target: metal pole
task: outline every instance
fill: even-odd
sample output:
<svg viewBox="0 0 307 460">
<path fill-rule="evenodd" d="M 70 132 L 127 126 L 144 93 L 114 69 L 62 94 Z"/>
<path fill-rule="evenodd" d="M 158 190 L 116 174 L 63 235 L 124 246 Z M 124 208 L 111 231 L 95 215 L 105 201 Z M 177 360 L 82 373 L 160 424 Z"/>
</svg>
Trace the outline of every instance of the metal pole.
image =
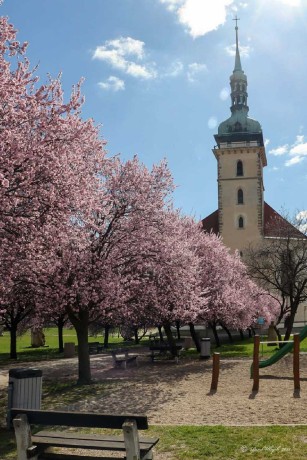
<svg viewBox="0 0 307 460">
<path fill-rule="evenodd" d="M 254 343 L 253 362 L 253 386 L 252 391 L 258 391 L 259 389 L 259 351 L 260 339 L 259 335 L 255 335 L 254 338 Z"/>
<path fill-rule="evenodd" d="M 294 384 L 294 390 L 300 390 L 300 374 L 299 363 L 300 343 L 300 339 L 299 334 L 294 334 L 293 355 L 293 364 Z"/>
</svg>

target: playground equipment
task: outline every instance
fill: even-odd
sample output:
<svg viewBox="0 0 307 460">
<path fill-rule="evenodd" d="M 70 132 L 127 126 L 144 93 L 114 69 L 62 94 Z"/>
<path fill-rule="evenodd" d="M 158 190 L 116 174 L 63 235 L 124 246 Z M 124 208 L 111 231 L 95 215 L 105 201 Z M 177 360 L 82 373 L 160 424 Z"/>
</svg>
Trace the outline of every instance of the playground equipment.
<svg viewBox="0 0 307 460">
<path fill-rule="evenodd" d="M 307 336 L 303 334 L 302 335 L 303 329 L 300 334 L 294 334 L 293 341 L 283 342 L 281 343 L 285 343 L 284 347 L 276 352 L 272 357 L 267 360 L 259 361 L 259 348 L 261 343 L 269 343 L 267 342 L 260 342 L 260 338 L 258 334 L 254 338 L 254 345 L 253 362 L 251 368 L 251 378 L 253 378 L 253 387 L 252 391 L 259 391 L 259 368 L 268 366 L 275 363 L 282 357 L 286 354 L 293 349 L 293 364 L 294 386 L 294 390 L 300 390 L 299 360 L 300 341 Z M 284 348 L 288 349 L 285 353 Z"/>
<path fill-rule="evenodd" d="M 217 391 L 218 381 L 219 377 L 220 359 L 220 353 L 216 353 L 216 351 L 213 355 L 212 377 L 212 379 L 210 391 Z"/>
<path fill-rule="evenodd" d="M 278 361 L 293 349 L 293 341 L 290 341 L 287 343 L 280 349 L 269 358 L 268 359 L 259 361 L 259 368 L 263 368 L 271 365 L 277 362 Z M 307 326 L 305 326 L 301 331 L 299 334 L 300 342 L 307 337 Z M 252 368 L 251 370 L 251 377 L 252 375 Z"/>
</svg>

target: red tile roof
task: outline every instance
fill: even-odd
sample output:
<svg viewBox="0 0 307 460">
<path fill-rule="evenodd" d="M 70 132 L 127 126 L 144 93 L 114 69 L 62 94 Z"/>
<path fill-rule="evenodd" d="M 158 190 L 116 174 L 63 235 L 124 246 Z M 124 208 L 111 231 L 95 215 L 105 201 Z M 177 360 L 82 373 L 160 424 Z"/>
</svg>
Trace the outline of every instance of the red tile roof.
<svg viewBox="0 0 307 460">
<path fill-rule="evenodd" d="M 284 237 L 301 238 L 305 238 L 306 236 L 284 218 L 270 206 L 264 201 L 264 237 Z"/>
<path fill-rule="evenodd" d="M 211 214 L 203 219 L 202 220 L 202 225 L 204 230 L 209 233 L 212 231 L 213 233 L 217 234 L 219 233 L 218 214 L 218 209 Z"/>
<path fill-rule="evenodd" d="M 302 233 L 265 202 L 264 203 L 264 237 L 275 237 L 290 236 L 294 238 L 303 238 L 306 236 Z M 208 232 L 212 231 L 213 233 L 218 234 L 219 232 L 218 213 L 218 209 L 211 214 L 203 219 L 202 220 L 202 226 L 204 230 Z"/>
</svg>

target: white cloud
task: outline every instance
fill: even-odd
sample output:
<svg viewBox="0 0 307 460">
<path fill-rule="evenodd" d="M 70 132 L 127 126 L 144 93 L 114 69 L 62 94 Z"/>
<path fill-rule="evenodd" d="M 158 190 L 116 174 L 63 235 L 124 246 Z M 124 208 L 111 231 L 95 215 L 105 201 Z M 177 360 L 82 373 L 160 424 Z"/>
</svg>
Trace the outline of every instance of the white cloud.
<svg viewBox="0 0 307 460">
<path fill-rule="evenodd" d="M 297 156 L 294 157 L 289 160 L 285 162 L 285 166 L 289 167 L 295 164 L 301 163 L 299 162 L 303 161 L 303 157 Z"/>
<path fill-rule="evenodd" d="M 296 218 L 297 223 L 301 232 L 306 233 L 307 233 L 307 210 L 304 210 L 297 213 Z"/>
<path fill-rule="evenodd" d="M 275 156 L 279 156 L 288 153 L 288 148 L 289 148 L 288 144 L 285 144 L 285 145 L 277 147 L 278 148 L 272 149 L 269 152 L 269 153 Z"/>
<path fill-rule="evenodd" d="M 249 45 L 243 46 L 244 45 L 239 45 L 240 56 L 243 57 L 249 57 L 252 49 Z M 226 51 L 228 55 L 233 56 L 231 57 L 235 56 L 236 52 L 236 46 L 237 45 L 233 44 L 226 47 L 225 48 Z"/>
<path fill-rule="evenodd" d="M 125 88 L 125 82 L 117 77 L 115 76 L 110 76 L 107 80 L 103 82 L 99 82 L 98 84 L 102 89 L 106 90 L 110 90 L 115 92 L 124 90 Z"/>
<path fill-rule="evenodd" d="M 296 136 L 296 140 L 294 143 L 291 147 L 290 151 L 290 155 L 296 155 L 303 156 L 307 155 L 307 142 L 304 142 L 304 135 L 298 135 Z"/>
<path fill-rule="evenodd" d="M 214 129 L 217 125 L 218 124 L 217 119 L 215 116 L 211 116 L 213 117 L 210 117 L 208 121 L 208 125 L 209 129 Z"/>
<path fill-rule="evenodd" d="M 176 9 L 184 3 L 184 0 L 160 0 L 160 3 L 165 4 L 168 10 L 171 11 L 176 11 Z"/>
<path fill-rule="evenodd" d="M 175 13 L 180 23 L 184 25 L 189 34 L 194 38 L 202 36 L 209 32 L 217 29 L 221 25 L 225 23 L 228 8 L 233 4 L 234 0 L 216 0 L 213 2 L 202 0 L 160 0 L 160 3 L 164 4 L 169 10 Z"/>
<path fill-rule="evenodd" d="M 304 142 L 304 135 L 298 135 L 296 136 L 296 140 L 294 144 L 295 145 L 297 145 Z"/>
<path fill-rule="evenodd" d="M 199 73 L 203 73 L 208 71 L 206 64 L 196 63 L 196 62 L 188 65 L 187 77 L 190 82 L 194 82 L 196 80 Z"/>
<path fill-rule="evenodd" d="M 300 211 L 296 216 L 296 219 L 299 220 L 307 219 L 307 210 L 302 210 L 304 211 Z"/>
<path fill-rule="evenodd" d="M 151 79 L 156 78 L 157 74 L 154 63 L 143 62 L 145 59 L 145 53 L 144 49 L 145 43 L 139 40 L 134 39 L 130 37 L 120 37 L 116 39 L 106 41 L 104 45 L 101 45 L 96 48 L 93 54 L 93 59 L 97 59 L 106 62 L 116 69 L 136 78 Z"/>
<path fill-rule="evenodd" d="M 269 153 L 273 155 L 278 156 L 287 154 L 291 157 L 284 164 L 288 167 L 302 162 L 307 155 L 307 143 L 305 139 L 304 135 L 298 134 L 293 144 L 290 145 L 286 144 L 270 150 Z"/>
<path fill-rule="evenodd" d="M 270 172 L 274 172 L 279 171 L 279 167 L 275 166 L 271 167 L 267 170 Z"/>
<path fill-rule="evenodd" d="M 264 144 L 265 147 L 267 147 L 270 142 L 270 140 L 266 138 Z"/>
<path fill-rule="evenodd" d="M 165 72 L 164 76 L 167 77 L 176 77 L 181 74 L 182 74 L 184 67 L 183 63 L 179 60 L 175 60 L 170 66 L 169 69 Z"/>
<path fill-rule="evenodd" d="M 299 7 L 301 4 L 301 0 L 278 0 L 282 3 L 289 6 Z"/>
<path fill-rule="evenodd" d="M 223 101 L 227 100 L 230 94 L 230 92 L 228 88 L 224 87 L 220 92 L 219 96 L 222 101 Z"/>
<path fill-rule="evenodd" d="M 303 156 L 307 155 L 307 143 L 301 143 L 303 144 L 294 145 L 290 150 L 290 155 L 298 155 Z"/>
</svg>

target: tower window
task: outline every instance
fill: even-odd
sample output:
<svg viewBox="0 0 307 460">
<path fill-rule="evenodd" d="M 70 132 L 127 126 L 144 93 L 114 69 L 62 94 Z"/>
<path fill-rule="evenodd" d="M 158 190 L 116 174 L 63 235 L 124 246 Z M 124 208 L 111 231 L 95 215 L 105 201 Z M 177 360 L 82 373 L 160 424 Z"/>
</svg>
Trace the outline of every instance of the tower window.
<svg viewBox="0 0 307 460">
<path fill-rule="evenodd" d="M 243 229 L 244 227 L 244 220 L 242 216 L 241 215 L 238 219 L 238 228 Z"/>
<path fill-rule="evenodd" d="M 239 189 L 237 193 L 237 204 L 242 204 L 244 203 L 244 199 L 243 190 L 241 189 Z"/>
<path fill-rule="evenodd" d="M 243 163 L 240 159 L 237 163 L 237 176 L 243 176 Z"/>
</svg>

